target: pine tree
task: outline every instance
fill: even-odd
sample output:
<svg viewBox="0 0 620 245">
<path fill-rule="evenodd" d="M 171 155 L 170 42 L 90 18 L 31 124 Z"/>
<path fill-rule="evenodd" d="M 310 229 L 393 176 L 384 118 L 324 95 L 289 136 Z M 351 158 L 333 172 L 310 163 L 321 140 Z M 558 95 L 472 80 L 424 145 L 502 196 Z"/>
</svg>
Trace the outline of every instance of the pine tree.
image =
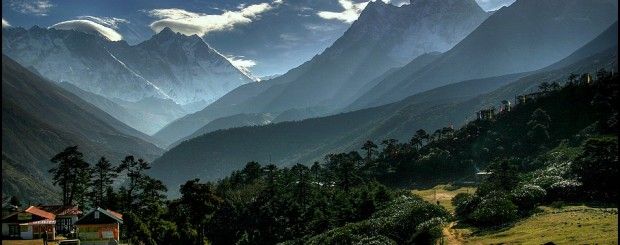
<svg viewBox="0 0 620 245">
<path fill-rule="evenodd" d="M 134 203 L 136 198 L 136 194 L 139 183 L 145 175 L 144 172 L 151 168 L 146 161 L 142 159 L 135 160 L 134 156 L 127 156 L 121 162 L 117 169 L 117 173 L 126 172 L 129 181 L 125 187 L 121 189 L 121 197 L 124 201 L 125 207 L 131 210 L 134 206 Z"/>
<path fill-rule="evenodd" d="M 372 157 L 375 152 L 376 154 L 376 150 L 378 147 L 375 143 L 370 140 L 367 140 L 364 144 L 361 149 L 362 149 L 366 152 L 366 156 L 365 158 L 367 162 L 368 162 L 372 161 Z"/>
<path fill-rule="evenodd" d="M 62 199 L 63 205 L 73 205 L 75 200 L 83 200 L 84 196 L 88 187 L 89 177 L 89 164 L 83 160 L 83 154 L 78 150 L 78 146 L 72 146 L 66 148 L 51 159 L 51 162 L 56 163 L 57 167 L 50 169 L 49 171 L 53 176 L 53 183 L 60 186 L 62 190 Z"/>
<path fill-rule="evenodd" d="M 115 170 L 116 170 L 112 165 L 105 157 L 101 157 L 98 162 L 94 165 L 93 170 L 92 189 L 91 196 L 91 200 L 93 207 L 99 207 L 104 206 L 105 195 L 112 186 L 114 179 L 118 176 Z"/>
</svg>

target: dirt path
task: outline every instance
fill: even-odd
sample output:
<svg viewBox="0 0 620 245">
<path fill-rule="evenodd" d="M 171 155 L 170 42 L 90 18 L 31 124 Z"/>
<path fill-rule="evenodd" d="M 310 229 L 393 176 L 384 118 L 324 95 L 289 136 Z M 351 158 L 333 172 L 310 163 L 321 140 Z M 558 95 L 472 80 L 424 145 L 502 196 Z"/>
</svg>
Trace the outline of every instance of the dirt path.
<svg viewBox="0 0 620 245">
<path fill-rule="evenodd" d="M 443 244 L 450 245 L 457 245 L 464 244 L 463 242 L 463 238 L 458 234 L 456 232 L 452 227 L 455 225 L 455 222 L 451 222 L 442 229 L 443 236 L 442 240 Z"/>
</svg>

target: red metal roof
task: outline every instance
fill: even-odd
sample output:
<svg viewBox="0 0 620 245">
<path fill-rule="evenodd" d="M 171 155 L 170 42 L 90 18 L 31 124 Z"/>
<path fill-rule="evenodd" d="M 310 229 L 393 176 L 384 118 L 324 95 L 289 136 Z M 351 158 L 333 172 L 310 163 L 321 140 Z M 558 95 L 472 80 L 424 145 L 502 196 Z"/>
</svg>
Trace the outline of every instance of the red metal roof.
<svg viewBox="0 0 620 245">
<path fill-rule="evenodd" d="M 40 209 L 34 206 L 31 206 L 24 211 L 41 217 L 48 219 L 53 220 L 55 219 L 55 215 L 46 211 Z"/>
<path fill-rule="evenodd" d="M 108 209 L 105 210 L 107 211 L 111 214 L 118 218 L 118 219 L 122 220 L 122 214 L 119 213 Z"/>
<path fill-rule="evenodd" d="M 74 216 L 72 215 L 78 216 L 82 214 L 82 211 L 77 207 L 79 206 L 71 205 L 40 205 L 37 207 L 43 210 L 54 214 L 57 216 Z"/>
</svg>

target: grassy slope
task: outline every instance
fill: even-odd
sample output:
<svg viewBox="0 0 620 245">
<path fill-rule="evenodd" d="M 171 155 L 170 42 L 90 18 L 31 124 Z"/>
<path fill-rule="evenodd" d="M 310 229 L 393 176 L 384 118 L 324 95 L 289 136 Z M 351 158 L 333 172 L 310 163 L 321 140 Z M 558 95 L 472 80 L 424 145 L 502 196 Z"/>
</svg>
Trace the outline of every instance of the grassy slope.
<svg viewBox="0 0 620 245">
<path fill-rule="evenodd" d="M 543 244 L 549 242 L 553 242 L 556 244 L 618 244 L 618 208 L 596 208 L 584 206 L 568 206 L 559 209 L 547 207 L 540 207 L 545 211 L 534 215 L 517 223 L 508 229 L 487 234 L 471 235 L 464 240 L 464 244 L 500 244 L 504 243 L 515 244 Z"/>
<path fill-rule="evenodd" d="M 474 232 L 468 227 L 460 228 L 449 226 L 444 230 L 444 240 L 450 244 L 543 244 L 551 241 L 557 244 L 618 244 L 618 208 L 600 208 L 584 206 L 568 206 L 561 208 L 554 208 L 541 206 L 541 212 L 520 221 L 509 227 L 500 230 L 481 232 Z M 457 189 L 452 189 L 447 185 L 439 185 L 433 188 L 421 190 L 413 190 L 412 192 L 420 196 L 425 200 L 431 203 L 435 203 L 435 191 L 440 204 L 450 211 L 455 210 L 451 204 L 450 199 L 459 193 L 467 192 L 472 193 L 476 190 L 472 187 L 461 187 Z"/>
</svg>

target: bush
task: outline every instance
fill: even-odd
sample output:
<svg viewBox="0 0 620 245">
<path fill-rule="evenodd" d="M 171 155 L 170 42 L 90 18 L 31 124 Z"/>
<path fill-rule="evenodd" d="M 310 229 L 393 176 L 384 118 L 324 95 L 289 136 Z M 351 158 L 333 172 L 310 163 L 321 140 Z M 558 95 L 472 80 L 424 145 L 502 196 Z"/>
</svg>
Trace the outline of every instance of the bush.
<svg viewBox="0 0 620 245">
<path fill-rule="evenodd" d="M 583 153 L 580 155 L 572 166 L 573 171 L 582 183 L 585 190 L 589 192 L 591 198 L 599 200 L 604 200 L 615 201 L 618 195 L 616 181 L 619 171 L 618 167 L 619 163 L 618 156 L 618 144 L 616 136 L 607 138 L 592 138 L 587 140 L 583 146 Z"/>
<path fill-rule="evenodd" d="M 467 220 L 468 216 L 470 215 L 474 208 L 477 203 L 476 202 L 477 199 L 472 194 L 466 193 L 460 193 L 458 194 L 452 198 L 451 202 L 452 204 L 455 208 L 455 214 L 457 218 L 463 220 Z"/>
<path fill-rule="evenodd" d="M 542 202 L 547 192 L 544 189 L 536 185 L 526 184 L 512 191 L 510 197 L 513 203 L 517 205 L 519 209 L 522 213 L 526 213 L 532 210 L 541 202 Z"/>
<path fill-rule="evenodd" d="M 384 209 L 380 210 L 369 219 L 354 223 L 350 223 L 310 238 L 305 244 L 407 244 L 411 243 L 422 244 L 432 244 L 435 240 L 441 236 L 441 229 L 444 221 L 449 217 L 449 213 L 442 207 L 428 203 L 417 197 L 407 196 L 401 196 L 388 204 Z"/>
<path fill-rule="evenodd" d="M 531 179 L 525 181 L 530 184 L 538 186 L 546 191 L 546 195 L 542 201 L 547 202 L 552 202 L 558 200 L 573 200 L 578 198 L 581 184 L 579 181 L 575 180 L 571 171 L 574 160 L 581 152 L 581 148 L 567 147 L 558 147 L 539 158 L 540 161 L 544 162 L 545 168 L 534 171 L 531 175 Z"/>
<path fill-rule="evenodd" d="M 518 213 L 518 208 L 505 194 L 501 193 L 493 192 L 484 197 L 471 214 L 469 218 L 475 224 L 479 226 L 494 226 L 512 222 L 518 218 L 517 211 Z"/>
<path fill-rule="evenodd" d="M 547 200 L 563 200 L 570 201 L 577 200 L 582 197 L 580 197 L 580 191 L 582 183 L 575 180 L 563 179 L 563 180 L 556 182 L 551 185 L 547 191 L 547 196 L 551 197 Z"/>
</svg>

